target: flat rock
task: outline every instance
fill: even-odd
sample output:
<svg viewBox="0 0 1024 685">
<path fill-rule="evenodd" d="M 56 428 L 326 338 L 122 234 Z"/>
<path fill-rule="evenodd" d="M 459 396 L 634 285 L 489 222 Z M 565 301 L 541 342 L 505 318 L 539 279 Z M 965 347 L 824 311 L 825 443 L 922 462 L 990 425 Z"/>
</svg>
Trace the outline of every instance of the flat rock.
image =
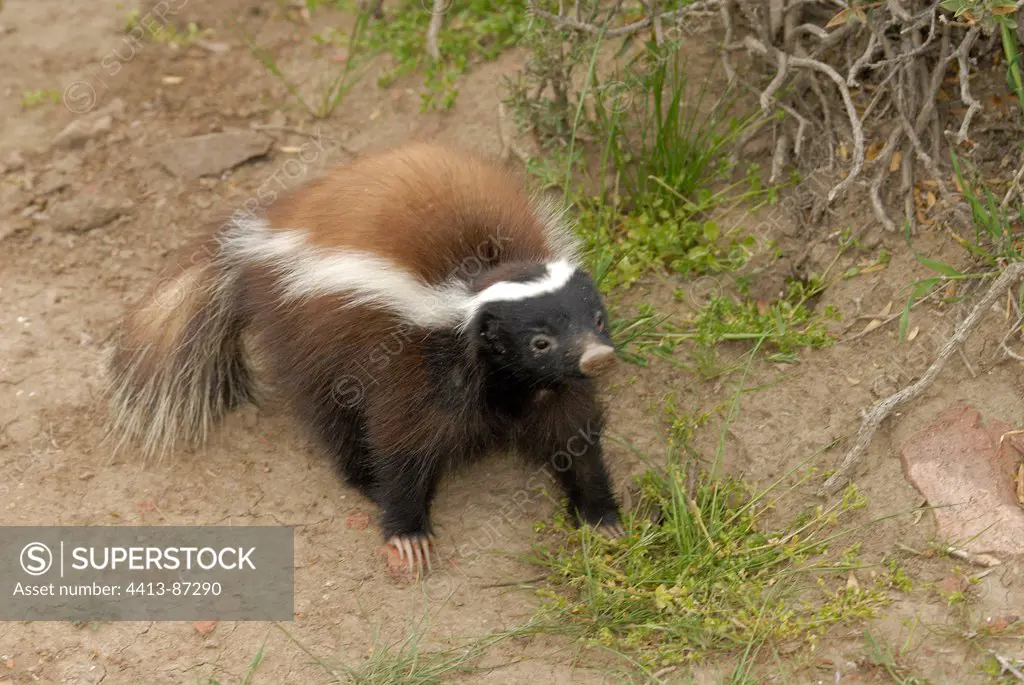
<svg viewBox="0 0 1024 685">
<path fill-rule="evenodd" d="M 111 130 L 113 121 L 112 117 L 108 115 L 98 117 L 78 120 L 73 121 L 54 138 L 53 147 L 60 149 L 71 149 L 82 146 L 87 141 Z"/>
<path fill-rule="evenodd" d="M 250 159 L 264 155 L 269 151 L 272 142 L 270 138 L 251 131 L 214 133 L 169 141 L 154 147 L 151 151 L 157 162 L 175 176 L 187 179 L 195 179 L 204 176 L 215 175 L 239 165 Z"/>
<path fill-rule="evenodd" d="M 52 226 L 55 231 L 74 232 L 86 232 L 106 225 L 130 211 L 132 204 L 129 200 L 120 201 L 102 197 L 80 196 L 59 205 L 54 209 L 54 213 Z"/>
<path fill-rule="evenodd" d="M 906 476 L 911 483 L 927 500 L 935 516 L 940 540 L 975 554 L 1024 555 L 1024 509 L 1018 504 L 1014 488 L 1015 468 L 1020 455 L 1014 445 L 1020 436 L 1007 436 L 1000 446 L 1000 440 L 1011 428 L 998 420 L 983 425 L 978 410 L 962 404 L 943 413 L 930 425 L 909 439 L 903 447 L 901 456 Z"/>
<path fill-rule="evenodd" d="M 68 124 L 53 140 L 52 146 L 57 149 L 70 149 L 81 147 L 87 141 L 111 130 L 114 120 L 122 116 L 124 112 L 124 105 L 122 100 L 116 98 L 107 105 L 100 109 L 77 118 Z"/>
<path fill-rule="evenodd" d="M 215 54 L 223 54 L 229 52 L 231 47 L 227 43 L 210 41 L 202 39 L 197 39 L 194 43 L 195 45 Z"/>
</svg>

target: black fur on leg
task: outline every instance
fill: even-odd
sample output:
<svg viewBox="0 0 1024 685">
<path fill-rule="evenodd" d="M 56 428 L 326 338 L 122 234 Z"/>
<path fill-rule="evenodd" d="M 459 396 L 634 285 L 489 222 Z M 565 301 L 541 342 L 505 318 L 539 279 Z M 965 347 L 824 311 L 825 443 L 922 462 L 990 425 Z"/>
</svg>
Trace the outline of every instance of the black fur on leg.
<svg viewBox="0 0 1024 685">
<path fill-rule="evenodd" d="M 363 414 L 348 398 L 347 391 L 349 383 L 343 380 L 315 390 L 314 397 L 320 397 L 318 401 L 308 403 L 311 415 L 311 427 L 326 447 L 335 467 L 349 484 L 357 488 L 366 496 L 372 496 L 375 483 L 375 469 L 371 454 L 366 443 Z"/>
<path fill-rule="evenodd" d="M 441 473 L 437 460 L 417 455 L 404 455 L 397 457 L 379 457 L 375 460 L 374 485 L 371 496 L 381 509 L 381 528 L 386 539 L 396 536 L 415 537 L 428 537 L 432 535 L 430 509 Z"/>
<path fill-rule="evenodd" d="M 559 402 L 548 407 L 540 407 L 532 422 L 534 430 L 525 432 L 520 449 L 535 463 L 540 463 L 558 481 L 568 498 L 570 511 L 579 521 L 597 527 L 614 528 L 620 524 L 619 506 L 613 493 L 610 478 L 603 458 L 602 439 L 604 427 L 603 413 L 590 388 L 584 387 L 576 391 L 564 388 Z"/>
<path fill-rule="evenodd" d="M 376 476 L 369 451 L 364 441 L 360 418 L 351 412 L 336 411 L 331 414 L 323 424 L 322 435 L 334 460 L 335 467 L 341 472 L 347 482 L 361 491 L 364 495 L 371 496 L 376 486 Z"/>
</svg>

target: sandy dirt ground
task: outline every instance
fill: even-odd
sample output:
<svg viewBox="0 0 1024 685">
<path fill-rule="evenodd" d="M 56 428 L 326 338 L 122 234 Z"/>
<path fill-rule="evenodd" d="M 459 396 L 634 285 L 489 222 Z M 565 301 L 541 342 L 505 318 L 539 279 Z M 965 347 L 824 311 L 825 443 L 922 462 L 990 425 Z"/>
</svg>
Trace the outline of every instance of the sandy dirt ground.
<svg viewBox="0 0 1024 685">
<path fill-rule="evenodd" d="M 126 6 L 98 0 L 6 0 L 0 13 L 0 163 L 0 436 L 0 520 L 5 525 L 286 525 L 295 526 L 295 619 L 288 629 L 313 654 L 353 665 L 366 656 L 379 629 L 382 639 L 402 637 L 417 620 L 428 616 L 427 647 L 520 624 L 535 610 L 530 593 L 493 585 L 537 577 L 537 570 L 508 556 L 530 549 L 533 523 L 550 515 L 552 502 L 532 492 L 520 516 L 497 515 L 531 477 L 516 464 L 494 459 L 444 483 L 436 507 L 442 570 L 422 586 L 396 582 L 386 573 L 377 530 L 358 524 L 374 507 L 336 479 L 321 451 L 285 416 L 246 409 L 231 417 L 208 450 L 146 467 L 126 456 L 113 460 L 100 443 L 104 407 L 97 400 L 104 340 L 123 311 L 150 283 L 169 252 L 187 242 L 204 223 L 228 216 L 272 177 L 295 183 L 348 156 L 414 138 L 446 140 L 498 154 L 497 81 L 519 69 L 525 56 L 514 51 L 466 76 L 452 112 L 419 114 L 414 81 L 383 90 L 366 78 L 325 122 L 309 121 L 241 41 L 238 25 L 274 53 L 284 71 L 313 91 L 331 55 L 315 53 L 309 29 L 260 0 L 172 1 L 177 26 L 195 20 L 231 49 L 221 53 L 194 45 L 177 51 L 151 40 L 134 46 L 124 38 Z M 33 683 L 239 683 L 265 639 L 264 658 L 254 683 L 322 683 L 331 676 L 283 633 L 261 622 L 221 623 L 204 635 L 190 623 L 132 622 L 87 623 L 0 623 L 0 682 Z M 748 382 L 766 389 L 745 395 L 726 442 L 726 467 L 753 483 L 769 482 L 834 439 L 855 432 L 861 409 L 920 375 L 956 322 L 957 311 L 922 307 L 915 311 L 915 344 L 897 346 L 895 324 L 821 351 L 802 353 L 799 365 L 758 363 Z M 987 655 L 968 635 L 987 619 L 1019 613 L 1024 605 L 1022 565 L 1010 559 L 980 580 L 966 616 L 927 585 L 944 581 L 963 561 L 908 556 L 903 560 L 916 585 L 867 626 L 894 647 L 906 647 L 902 663 L 939 683 L 985 682 L 977 667 Z M 944 410 L 963 402 L 1014 427 L 1024 424 L 1020 367 L 991 364 L 1001 322 L 993 320 L 965 349 L 971 368 L 956 356 L 934 387 L 880 431 L 854 477 L 869 500 L 858 521 L 913 509 L 922 499 L 904 477 L 899 456 L 902 444 Z M 681 369 L 658 363 L 644 369 L 624 365 L 612 380 L 611 432 L 653 456 L 663 453 L 664 424 L 657 405 L 670 390 L 689 412 L 722 401 L 721 388 Z M 503 643 L 483 663 L 503 666 L 458 679 L 483 683 L 619 683 L 600 667 L 609 660 L 555 638 L 533 637 Z M 218 175 L 195 180 L 172 176 L 158 161 L 160 143 L 203 133 L 246 129 L 273 122 L 270 153 Z M 833 285 L 817 306 L 835 305 L 846 317 L 902 307 L 905 286 L 924 272 L 894 237 L 869 229 L 863 241 L 872 248 L 842 256 L 837 273 L 889 243 L 895 255 L 890 268 Z M 810 653 L 802 652 L 780 683 L 891 682 L 882 670 L 865 665 L 864 624 L 836 629 Z M 876 562 L 901 544 L 922 550 L 935 535 L 933 518 L 892 517 L 859 534 L 864 561 Z M 677 284 L 653 279 L 628 297 L 670 312 L 673 286 L 703 292 L 729 283 Z M 619 488 L 644 467 L 631 451 L 611 442 L 608 455 Z M 796 254 L 813 243 L 797 229 L 762 220 L 761 229 Z M 22 93 L 47 88 L 64 95 L 64 101 L 22 109 Z M 924 235 L 917 246 L 925 255 L 952 258 L 947 241 Z M 58 135 L 73 121 L 95 121 L 110 116 L 72 140 Z M 726 665 L 714 664 L 692 675 L 699 682 L 720 682 Z M 836 252 L 824 244 L 811 248 L 810 261 L 824 266 Z M 753 279 L 769 294 L 779 270 Z M 716 434 L 710 429 L 696 445 L 713 451 Z M 856 229 L 856 212 L 832 223 Z M 682 670 L 665 676 L 667 682 L 691 682 Z M 826 469 L 841 455 L 835 449 L 821 458 Z"/>
</svg>

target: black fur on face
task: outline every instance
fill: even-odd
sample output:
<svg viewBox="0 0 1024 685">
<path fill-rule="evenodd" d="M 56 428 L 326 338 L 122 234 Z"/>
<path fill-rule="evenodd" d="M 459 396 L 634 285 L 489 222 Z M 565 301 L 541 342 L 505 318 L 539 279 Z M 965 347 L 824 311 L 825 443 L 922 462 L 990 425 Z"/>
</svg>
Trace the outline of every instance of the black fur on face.
<svg viewBox="0 0 1024 685">
<path fill-rule="evenodd" d="M 583 358 L 592 356 L 596 352 L 607 357 L 610 364 L 614 357 L 613 346 L 609 331 L 608 316 L 599 293 L 591 278 L 583 271 L 576 271 L 562 289 L 527 299 L 487 303 L 478 314 L 475 323 L 478 348 L 489 375 L 535 389 L 543 389 L 595 375 Z"/>
</svg>

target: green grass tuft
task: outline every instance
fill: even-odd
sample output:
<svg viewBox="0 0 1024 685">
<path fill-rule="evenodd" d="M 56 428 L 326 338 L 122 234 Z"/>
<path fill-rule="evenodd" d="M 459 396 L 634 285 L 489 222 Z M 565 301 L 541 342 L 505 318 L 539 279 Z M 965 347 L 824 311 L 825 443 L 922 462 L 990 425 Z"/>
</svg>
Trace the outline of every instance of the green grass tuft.
<svg viewBox="0 0 1024 685">
<path fill-rule="evenodd" d="M 440 60 L 434 60 L 426 53 L 426 38 L 433 4 L 431 0 L 404 0 L 386 8 L 387 16 L 382 20 L 369 22 L 366 31 L 343 42 L 349 49 L 370 55 L 389 54 L 392 64 L 376 79 L 381 87 L 388 87 L 400 78 L 423 72 L 424 82 L 420 95 L 422 111 L 451 109 L 458 95 L 458 78 L 466 73 L 474 63 L 495 60 L 504 50 L 517 46 L 527 27 L 526 2 L 521 0 L 499 3 L 492 0 L 471 0 L 455 3 L 449 2 L 438 38 Z M 312 6 L 329 4 L 338 9 L 359 13 L 356 0 L 316 0 Z"/>
<path fill-rule="evenodd" d="M 531 622 L 507 631 L 500 631 L 472 639 L 452 647 L 438 650 L 424 650 L 421 645 L 428 628 L 425 618 L 414 623 L 403 638 L 391 641 L 381 640 L 379 628 L 374 631 L 374 641 L 366 658 L 355 664 L 342 664 L 317 656 L 303 643 L 296 638 L 281 624 L 275 623 L 285 636 L 308 655 L 331 676 L 331 685 L 440 685 L 457 673 L 469 673 L 484 670 L 474 666 L 475 662 L 500 643 L 510 638 L 537 632 L 535 623 Z"/>
<path fill-rule="evenodd" d="M 60 93 L 52 89 L 45 89 L 43 90 L 31 90 L 23 93 L 20 102 L 21 108 L 25 110 L 39 106 L 46 103 L 55 103 L 60 101 L 61 97 Z"/>
<path fill-rule="evenodd" d="M 641 513 L 629 516 L 629 535 L 624 541 L 608 542 L 585 528 L 570 532 L 567 521 L 559 519 L 553 527 L 557 534 L 540 546 L 534 561 L 549 570 L 551 587 L 537 590 L 547 610 L 577 628 L 583 639 L 635 655 L 639 662 L 652 669 L 692 661 L 726 650 L 740 650 L 753 643 L 799 639 L 813 643 L 830 625 L 872 616 L 887 599 L 882 587 L 859 587 L 820 579 L 814 602 L 797 599 L 796 592 L 814 587 L 803 580 L 813 571 L 834 576 L 839 567 L 829 558 L 827 533 L 833 529 L 838 517 L 859 504 L 854 490 L 837 505 L 811 513 L 785 530 L 770 531 L 761 524 L 769 491 L 752 494 L 738 480 L 711 480 L 705 475 L 688 487 L 685 463 L 671 463 L 663 473 L 647 472 L 640 481 Z"/>
<path fill-rule="evenodd" d="M 627 537 L 610 541 L 586 527 L 574 528 L 562 512 L 546 528 L 546 538 L 537 546 L 531 560 L 549 571 L 548 584 L 537 589 L 545 619 L 564 623 L 580 640 L 626 655 L 648 672 L 728 653 L 741 656 L 732 682 L 747 682 L 758 653 L 765 644 L 798 639 L 811 646 L 833 625 L 873 617 L 897 583 L 891 580 L 896 565 L 881 573 L 870 587 L 849 581 L 851 571 L 858 567 L 856 546 L 834 552 L 831 547 L 840 535 L 839 522 L 867 503 L 854 485 L 849 486 L 839 501 L 806 509 L 781 529 L 767 526 L 767 513 L 778 510 L 793 490 L 817 473 L 804 462 L 756 493 L 735 478 L 718 475 L 726 430 L 736 414 L 747 371 L 726 414 L 714 463 L 710 469 L 698 469 L 688 445 L 694 431 L 707 422 L 707 415 L 678 416 L 672 398 L 666 408 L 670 418 L 670 449 L 666 467 L 649 469 L 637 480 L 638 500 L 626 515 Z M 779 485 L 801 471 L 802 475 L 786 489 Z M 757 352 L 761 342 L 748 354 L 747 372 Z"/>
</svg>

